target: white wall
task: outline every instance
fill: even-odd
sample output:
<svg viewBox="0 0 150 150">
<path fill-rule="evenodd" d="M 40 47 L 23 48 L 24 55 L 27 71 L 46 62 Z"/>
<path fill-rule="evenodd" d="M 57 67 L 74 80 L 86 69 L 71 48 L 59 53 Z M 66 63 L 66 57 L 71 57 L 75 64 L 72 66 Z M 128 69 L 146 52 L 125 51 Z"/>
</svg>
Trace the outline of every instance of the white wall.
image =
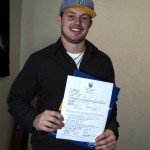
<svg viewBox="0 0 150 150">
<path fill-rule="evenodd" d="M 21 47 L 21 67 L 31 53 L 40 49 L 56 41 L 60 34 L 59 29 L 59 27 L 56 21 L 56 17 L 58 14 L 58 10 L 60 6 L 61 0 L 56 0 L 55 3 L 49 0 L 43 0 L 45 1 L 37 0 L 31 0 L 33 1 L 27 0 L 23 0 L 22 15 L 22 27 L 21 34 L 22 32 Z"/>
<path fill-rule="evenodd" d="M 12 82 L 17 74 L 19 70 L 20 60 L 20 38 L 21 32 L 20 34 L 21 22 L 21 0 L 14 0 L 12 1 L 14 2 L 10 1 L 10 76 L 2 78 L 0 78 L 0 150 L 10 150 L 10 145 L 13 131 L 13 127 L 14 123 L 12 118 L 8 112 L 7 99 L 8 93 Z"/>
<path fill-rule="evenodd" d="M 118 143 L 118 150 L 150 150 L 150 144 L 149 140 L 150 130 L 149 131 L 150 123 L 149 115 L 150 113 L 150 91 L 149 93 L 150 85 L 150 58 L 149 60 L 150 52 L 150 15 L 150 1 L 148 0 L 95 0 L 96 4 L 96 10 L 99 16 L 95 19 L 95 23 L 89 36 L 92 41 L 105 52 L 110 55 L 114 64 L 115 69 L 116 73 L 116 81 L 117 85 L 121 87 L 121 92 L 119 96 L 118 107 L 118 119 L 120 123 L 120 137 Z"/>
<path fill-rule="evenodd" d="M 150 54 L 149 50 L 150 44 L 150 8 L 150 1 L 148 0 L 94 0 L 97 14 L 97 16 L 94 20 L 94 23 L 88 36 L 88 39 L 112 58 L 116 73 L 116 82 L 119 87 L 121 87 L 121 92 L 119 96 L 118 107 L 118 119 L 120 123 L 120 137 L 117 146 L 117 150 L 150 150 L 150 145 L 149 139 L 150 131 L 149 129 L 150 125 L 149 115 L 150 111 L 150 103 L 149 99 L 150 95 L 149 88 L 150 90 L 150 60 L 149 58 Z M 55 0 L 55 2 L 47 0 L 42 1 L 40 0 L 23 0 L 22 7 L 21 41 L 21 54 L 20 58 L 21 67 L 31 53 L 44 47 L 56 41 L 60 33 L 59 27 L 55 20 L 61 1 L 62 0 Z M 12 61 L 10 65 L 15 65 Z M 2 81 L 5 82 L 6 78 Z M 17 30 L 12 32 L 18 32 Z"/>
</svg>

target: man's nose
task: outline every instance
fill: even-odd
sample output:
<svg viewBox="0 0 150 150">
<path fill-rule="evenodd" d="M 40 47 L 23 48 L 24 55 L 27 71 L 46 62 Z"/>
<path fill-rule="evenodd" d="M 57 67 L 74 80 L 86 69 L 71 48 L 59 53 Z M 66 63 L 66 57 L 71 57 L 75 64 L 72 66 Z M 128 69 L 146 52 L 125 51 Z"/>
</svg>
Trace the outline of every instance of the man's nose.
<svg viewBox="0 0 150 150">
<path fill-rule="evenodd" d="M 79 17 L 77 18 L 76 18 L 75 22 L 76 20 L 76 24 L 81 24 L 81 18 Z"/>
</svg>

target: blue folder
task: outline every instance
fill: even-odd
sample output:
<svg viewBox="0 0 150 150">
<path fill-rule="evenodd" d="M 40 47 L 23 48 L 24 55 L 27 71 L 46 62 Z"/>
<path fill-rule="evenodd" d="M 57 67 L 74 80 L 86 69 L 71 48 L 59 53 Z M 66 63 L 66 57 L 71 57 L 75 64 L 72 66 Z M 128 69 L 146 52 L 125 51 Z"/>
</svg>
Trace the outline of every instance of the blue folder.
<svg viewBox="0 0 150 150">
<path fill-rule="evenodd" d="M 120 89 L 121 88 L 119 88 L 114 85 L 113 88 L 111 100 L 110 104 L 110 108 L 108 114 L 108 118 L 110 114 L 112 109 L 116 102 Z M 71 140 L 66 140 L 70 142 L 71 142 L 80 146 L 82 146 L 86 148 L 91 150 L 95 150 L 94 145 L 94 143 L 84 142 L 75 141 Z M 73 76 L 85 78 L 96 80 L 101 80 L 99 79 L 98 79 L 88 74 L 82 72 L 78 70 L 75 70 L 73 74 Z M 57 132 L 50 132 L 49 135 L 52 136 L 56 137 Z"/>
<path fill-rule="evenodd" d="M 111 99 L 109 109 L 110 107 L 108 115 L 108 118 L 110 114 L 113 107 L 116 102 L 120 89 L 121 88 L 119 88 L 114 85 L 113 88 Z M 88 74 L 82 72 L 78 70 L 75 70 L 73 74 L 73 76 L 85 78 L 96 80 L 100 80 L 101 82 L 101 80 L 94 77 Z"/>
</svg>

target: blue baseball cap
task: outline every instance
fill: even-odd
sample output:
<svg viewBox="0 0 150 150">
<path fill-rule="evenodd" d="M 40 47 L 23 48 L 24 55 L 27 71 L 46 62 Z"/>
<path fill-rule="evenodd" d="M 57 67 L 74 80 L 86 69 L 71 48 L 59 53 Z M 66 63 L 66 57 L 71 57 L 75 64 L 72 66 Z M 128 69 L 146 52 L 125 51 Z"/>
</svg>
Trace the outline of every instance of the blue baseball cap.
<svg viewBox="0 0 150 150">
<path fill-rule="evenodd" d="M 60 10 L 60 14 L 66 10 L 66 9 L 73 8 L 79 8 L 87 12 L 92 18 L 96 17 L 96 13 L 94 11 L 94 4 L 92 0 L 63 0 Z"/>
</svg>

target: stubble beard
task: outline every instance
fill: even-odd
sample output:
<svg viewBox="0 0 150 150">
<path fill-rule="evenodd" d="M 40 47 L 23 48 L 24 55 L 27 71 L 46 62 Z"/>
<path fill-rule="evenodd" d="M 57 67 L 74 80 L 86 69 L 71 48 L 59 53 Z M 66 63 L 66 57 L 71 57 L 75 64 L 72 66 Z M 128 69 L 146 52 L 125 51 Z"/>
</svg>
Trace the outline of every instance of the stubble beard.
<svg viewBox="0 0 150 150">
<path fill-rule="evenodd" d="M 62 29 L 61 32 L 64 38 L 69 42 L 73 44 L 78 44 L 85 40 L 87 33 L 80 38 L 78 39 L 74 39 L 70 38 L 67 34 L 66 35 Z"/>
</svg>

